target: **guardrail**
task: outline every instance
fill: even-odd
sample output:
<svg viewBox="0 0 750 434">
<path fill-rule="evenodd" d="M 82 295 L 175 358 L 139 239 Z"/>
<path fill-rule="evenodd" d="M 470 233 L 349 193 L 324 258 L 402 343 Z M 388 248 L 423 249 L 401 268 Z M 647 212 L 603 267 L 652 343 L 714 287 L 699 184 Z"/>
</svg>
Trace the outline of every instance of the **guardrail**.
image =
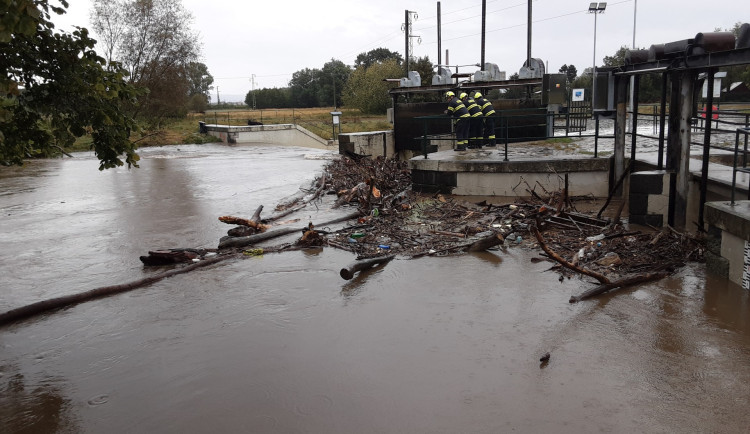
<svg viewBox="0 0 750 434">
<path fill-rule="evenodd" d="M 746 156 L 748 152 L 748 137 L 750 134 L 750 128 L 746 127 L 744 128 L 737 128 L 735 135 L 734 157 L 731 192 L 731 205 L 734 206 L 735 200 L 736 176 L 737 172 L 746 173 L 750 174 L 750 170 L 747 166 Z M 740 134 L 744 135 L 743 165 L 740 169 L 737 166 L 740 138 Z M 750 184 L 748 190 L 748 199 L 750 199 Z"/>
</svg>

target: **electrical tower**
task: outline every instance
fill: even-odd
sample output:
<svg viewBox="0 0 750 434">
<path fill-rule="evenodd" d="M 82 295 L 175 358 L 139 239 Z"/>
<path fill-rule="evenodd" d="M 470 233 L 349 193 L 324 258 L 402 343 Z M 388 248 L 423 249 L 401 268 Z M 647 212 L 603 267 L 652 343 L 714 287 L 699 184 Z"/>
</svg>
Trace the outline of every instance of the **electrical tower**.
<svg viewBox="0 0 750 434">
<path fill-rule="evenodd" d="M 416 21 L 418 18 L 417 12 L 413 11 L 405 10 L 405 21 L 402 25 L 402 30 L 405 34 L 405 74 L 408 78 L 410 58 L 413 51 L 413 39 L 417 38 L 419 44 L 421 44 L 421 37 L 417 35 L 411 35 L 412 27 L 412 21 Z"/>
</svg>

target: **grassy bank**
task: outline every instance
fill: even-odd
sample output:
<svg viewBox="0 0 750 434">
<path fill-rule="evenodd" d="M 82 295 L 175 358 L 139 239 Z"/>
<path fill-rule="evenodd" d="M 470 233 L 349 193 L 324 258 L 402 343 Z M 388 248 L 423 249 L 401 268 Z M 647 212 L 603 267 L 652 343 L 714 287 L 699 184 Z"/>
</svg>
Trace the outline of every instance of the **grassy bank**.
<svg viewBox="0 0 750 434">
<path fill-rule="evenodd" d="M 179 119 L 168 119 L 163 122 L 159 130 L 144 130 L 131 136 L 131 140 L 137 143 L 139 147 L 150 146 L 159 146 L 181 144 L 196 144 L 213 142 L 217 141 L 215 137 L 198 133 L 199 122 L 237 126 L 248 125 L 248 121 L 262 122 L 264 124 L 274 124 L 293 123 L 298 124 L 324 139 L 331 139 L 333 134 L 332 114 L 333 107 L 326 108 L 290 109 L 268 109 L 260 110 L 238 109 L 208 111 L 204 113 L 191 113 L 187 117 Z M 359 110 L 337 109 L 342 112 L 340 119 L 342 133 L 387 130 L 392 129 L 392 125 L 388 123 L 385 116 L 362 115 Z M 89 149 L 91 144 L 91 137 L 85 137 L 78 140 L 74 147 L 65 149 L 69 151 L 84 151 Z"/>
</svg>

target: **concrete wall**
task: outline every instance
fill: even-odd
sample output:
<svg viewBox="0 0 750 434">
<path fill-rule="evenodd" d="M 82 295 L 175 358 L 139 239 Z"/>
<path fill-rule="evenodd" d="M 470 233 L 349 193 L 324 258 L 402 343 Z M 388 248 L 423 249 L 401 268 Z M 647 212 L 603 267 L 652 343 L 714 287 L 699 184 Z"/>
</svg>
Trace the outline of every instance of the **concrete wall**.
<svg viewBox="0 0 750 434">
<path fill-rule="evenodd" d="M 730 202 L 707 202 L 705 209 L 705 217 L 708 224 L 706 262 L 709 272 L 728 279 L 746 289 L 750 289 L 750 264 L 745 251 L 750 240 L 750 201 L 737 201 L 733 207 Z"/>
<path fill-rule="evenodd" d="M 412 172 L 413 189 L 418 191 L 448 193 L 457 195 L 526 197 L 530 196 L 529 189 L 544 195 L 543 188 L 548 191 L 558 191 L 565 186 L 565 175 L 568 176 L 568 194 L 572 196 L 581 196 L 608 197 L 609 159 L 563 159 L 544 161 L 509 161 L 487 160 L 457 161 L 451 158 L 443 160 L 435 159 L 422 159 L 417 157 L 409 161 Z"/>
<path fill-rule="evenodd" d="M 629 222 L 642 225 L 649 225 L 657 227 L 661 227 L 668 222 L 669 205 L 670 173 L 664 170 L 655 170 L 653 171 L 647 171 L 635 172 L 630 175 L 628 202 L 629 216 Z"/>
<path fill-rule="evenodd" d="M 367 155 L 373 157 L 383 156 L 386 157 L 393 157 L 395 153 L 393 130 L 380 131 L 353 133 L 343 133 L 338 135 L 339 153 L 349 152 L 360 155 Z"/>
<path fill-rule="evenodd" d="M 296 124 L 278 124 L 274 125 L 235 126 L 219 125 L 207 125 L 205 126 L 209 134 L 220 139 L 226 143 L 262 143 L 288 145 L 324 149 L 333 149 L 333 144 L 323 139 L 306 129 Z"/>
</svg>

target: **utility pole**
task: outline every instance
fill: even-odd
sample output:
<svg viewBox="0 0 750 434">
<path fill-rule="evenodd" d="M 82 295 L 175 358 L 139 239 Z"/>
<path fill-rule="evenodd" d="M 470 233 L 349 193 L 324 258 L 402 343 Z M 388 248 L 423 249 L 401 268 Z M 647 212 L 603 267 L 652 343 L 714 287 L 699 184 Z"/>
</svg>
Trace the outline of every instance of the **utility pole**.
<svg viewBox="0 0 750 434">
<path fill-rule="evenodd" d="M 635 87 L 635 76 L 631 74 L 630 81 L 629 104 L 631 112 L 634 112 L 637 103 L 634 99 Z M 636 28 L 637 6 L 637 0 L 634 0 L 634 7 L 633 30 L 633 39 L 631 49 L 636 51 Z M 630 121 L 626 124 L 630 127 Z M 630 132 L 635 133 L 635 130 Z"/>
<path fill-rule="evenodd" d="M 486 0 L 482 0 L 481 27 L 481 57 L 480 55 L 481 61 L 480 70 L 484 70 L 485 60 L 485 44 L 486 22 Z"/>
<path fill-rule="evenodd" d="M 219 86 L 216 86 L 217 96 L 217 105 L 220 105 L 220 101 Z"/>
<path fill-rule="evenodd" d="M 251 83 L 252 107 L 253 110 L 256 110 L 256 105 L 255 86 L 255 74 L 251 74 L 251 80 L 250 78 Z"/>
<path fill-rule="evenodd" d="M 594 117 L 595 103 L 596 81 L 596 40 L 597 20 L 597 16 L 605 11 L 607 3 L 605 2 L 593 2 L 589 4 L 588 12 L 594 15 L 594 21 L 593 56 L 592 79 L 592 102 L 591 100 L 592 108 L 592 120 Z"/>
</svg>

